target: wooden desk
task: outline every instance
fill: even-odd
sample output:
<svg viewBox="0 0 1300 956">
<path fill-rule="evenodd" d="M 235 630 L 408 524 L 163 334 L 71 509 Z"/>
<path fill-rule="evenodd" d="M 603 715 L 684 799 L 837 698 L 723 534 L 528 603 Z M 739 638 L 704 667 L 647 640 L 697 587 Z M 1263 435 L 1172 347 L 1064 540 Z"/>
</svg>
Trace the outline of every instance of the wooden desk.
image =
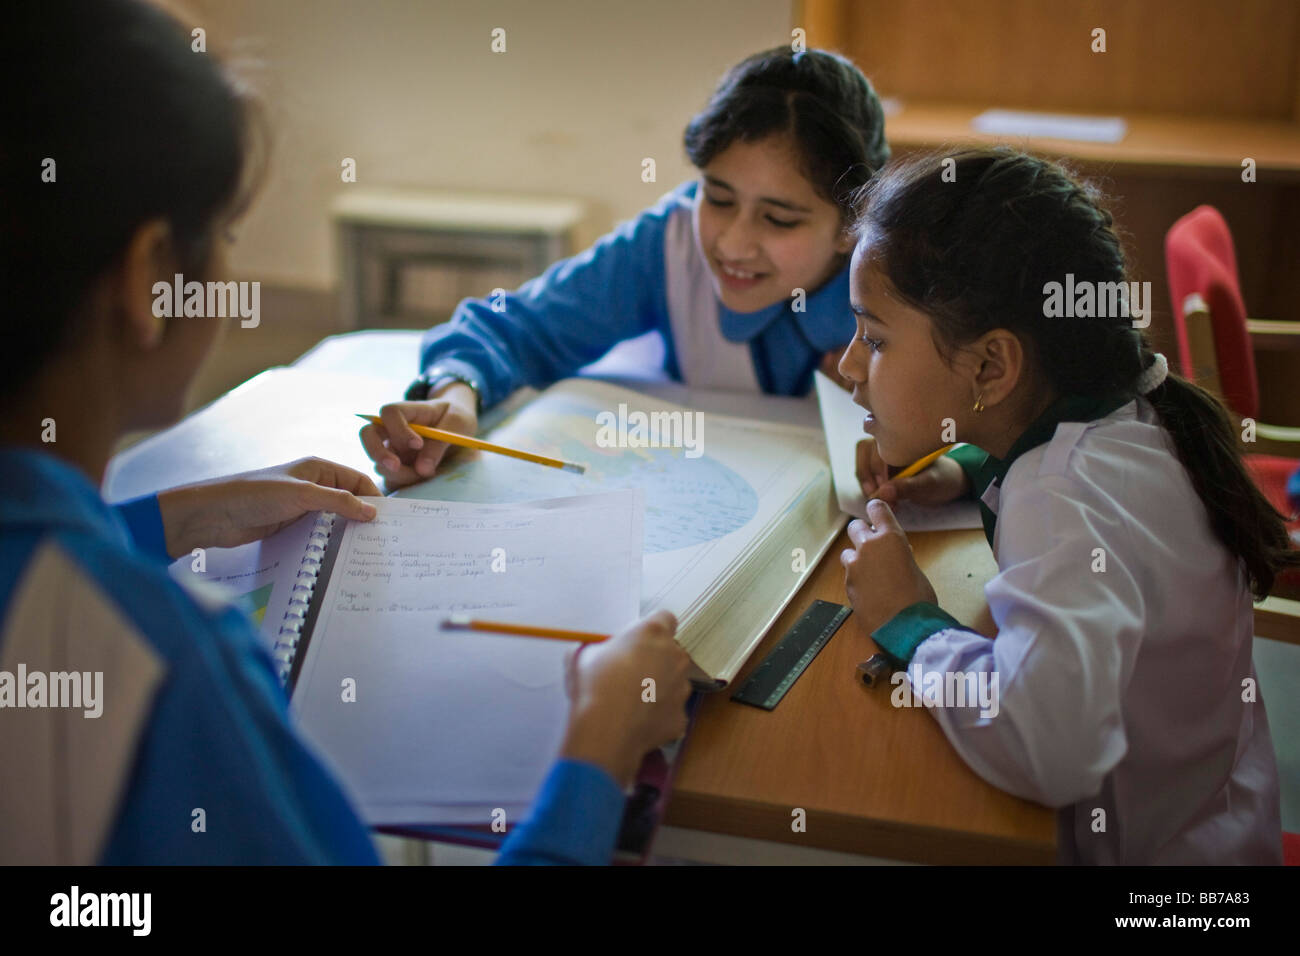
<svg viewBox="0 0 1300 956">
<path fill-rule="evenodd" d="M 679 766 L 667 817 L 670 825 L 898 859 L 932 862 L 1053 862 L 1055 853 L 1053 813 L 1007 795 L 984 783 L 963 764 L 927 711 L 890 707 L 890 687 L 865 688 L 854 670 L 875 648 L 850 618 L 772 713 L 731 702 L 725 692 L 706 699 Z M 338 378 L 312 385 L 313 404 L 292 403 L 292 383 L 286 384 L 285 414 L 251 432 L 240 424 L 249 413 L 233 393 L 168 432 L 119 455 L 104 484 L 108 500 L 118 500 L 169 485 L 278 463 L 300 454 L 322 453 L 369 471 L 352 426 L 336 431 L 332 421 L 346 422 L 354 410 L 374 407 L 404 387 L 404 362 L 417 351 L 419 332 L 372 332 L 332 337 L 295 363 L 299 372 Z M 981 530 L 921 533 L 912 537 L 914 551 L 946 610 L 983 632 L 993 633 L 981 586 L 997 570 Z M 837 558 L 848 542 L 842 534 L 738 677 L 743 680 L 816 597 L 844 604 L 843 574 Z M 791 809 L 807 810 L 807 833 L 791 833 Z M 390 384 L 357 373 L 394 375 Z M 613 374 L 624 370 L 611 360 L 605 369 Z"/>
<path fill-rule="evenodd" d="M 891 687 L 866 688 L 857 677 L 856 666 L 876 649 L 851 616 L 772 713 L 731 702 L 726 691 L 706 699 L 679 763 L 665 823 L 674 826 L 906 860 L 963 863 L 1050 863 L 1055 861 L 1055 819 L 1051 810 L 1012 797 L 981 781 L 961 760 L 924 709 L 894 709 L 889 702 Z M 919 533 L 911 538 L 915 554 L 948 612 L 986 634 L 994 632 L 981 589 L 997 568 L 981 530 Z M 368 333 L 334 337 L 298 361 L 297 366 L 322 372 L 394 368 L 417 349 L 418 333 Z M 736 687 L 816 598 L 846 604 L 839 555 L 848 542 L 843 534 L 737 677 Z M 631 351 L 625 365 L 611 360 L 604 372 L 618 374 L 656 364 Z M 791 832 L 792 808 L 807 810 L 807 832 Z"/>
<path fill-rule="evenodd" d="M 1055 814 L 1050 809 L 1018 799 L 987 784 L 964 764 L 929 713 L 920 708 L 893 708 L 889 687 L 866 688 L 855 667 L 877 649 L 851 616 L 772 712 L 732 702 L 727 691 L 705 699 L 678 768 L 665 822 L 674 826 L 925 863 L 1054 863 L 1056 851 Z M 985 634 L 995 633 L 981 588 L 997 569 L 981 530 L 919 533 L 910 537 L 917 561 L 930 578 L 945 610 Z M 738 676 L 737 687 L 816 598 L 846 604 L 839 554 L 849 544 L 844 532 Z M 806 832 L 792 832 L 792 809 L 806 810 Z"/>
</svg>

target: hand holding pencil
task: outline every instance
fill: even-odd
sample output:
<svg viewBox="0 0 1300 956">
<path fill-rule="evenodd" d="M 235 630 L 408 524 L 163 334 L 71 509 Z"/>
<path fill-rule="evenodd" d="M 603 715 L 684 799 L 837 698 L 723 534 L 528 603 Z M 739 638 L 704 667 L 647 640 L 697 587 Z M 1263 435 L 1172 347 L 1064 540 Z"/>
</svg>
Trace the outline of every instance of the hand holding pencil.
<svg viewBox="0 0 1300 956">
<path fill-rule="evenodd" d="M 582 644 L 567 660 L 565 686 L 572 706 L 560 757 L 591 763 L 606 769 L 620 786 L 629 785 L 645 753 L 682 736 L 688 726 L 685 706 L 691 690 L 688 678 L 692 661 L 674 639 L 677 623 L 673 615 L 661 610 L 606 641 Z"/>
<path fill-rule="evenodd" d="M 874 437 L 867 436 L 857 443 L 856 473 L 867 499 L 877 498 L 892 506 L 903 500 L 929 506 L 939 505 L 955 500 L 968 492 L 968 480 L 964 472 L 956 462 L 945 456 L 948 446 L 912 465 L 891 477 L 888 466 L 879 455 Z"/>
<path fill-rule="evenodd" d="M 475 401 L 466 386 L 460 386 L 470 397 L 461 396 L 455 386 L 438 398 L 425 401 L 403 401 L 386 404 L 380 409 L 379 422 L 372 421 L 361 429 L 359 437 L 367 454 L 376 464 L 375 471 L 384 478 L 388 486 L 393 489 L 425 480 L 434 474 L 450 446 L 445 442 L 423 438 L 410 428 L 412 423 L 470 436 L 474 436 L 478 426 Z"/>
<path fill-rule="evenodd" d="M 606 770 L 622 788 L 629 784 L 645 753 L 683 735 L 688 719 L 684 707 L 691 691 L 688 677 L 692 666 L 690 657 L 675 640 L 677 619 L 668 611 L 659 611 L 615 635 L 478 619 L 456 615 L 441 621 L 441 631 L 463 632 L 466 640 L 479 640 L 478 634 L 494 634 L 567 641 L 577 644 L 566 660 L 565 689 L 572 705 L 560 757 L 594 764 Z"/>
</svg>

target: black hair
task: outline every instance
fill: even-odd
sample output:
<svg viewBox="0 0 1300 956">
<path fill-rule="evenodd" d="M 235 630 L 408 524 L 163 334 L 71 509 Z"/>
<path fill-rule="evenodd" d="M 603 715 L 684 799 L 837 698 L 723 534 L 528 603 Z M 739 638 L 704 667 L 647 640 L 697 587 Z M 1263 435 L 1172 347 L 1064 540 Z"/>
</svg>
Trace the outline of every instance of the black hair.
<svg viewBox="0 0 1300 956">
<path fill-rule="evenodd" d="M 899 297 L 931 318 L 936 345 L 943 357 L 998 327 L 1011 331 L 1024 343 L 1035 373 L 1060 394 L 1137 396 L 1136 380 L 1155 359 L 1143 334 L 1126 314 L 1104 317 L 1045 317 L 1045 286 L 1073 274 L 1075 283 L 1116 283 L 1128 280 L 1124 249 L 1100 192 L 1059 165 L 1003 146 L 925 155 L 889 166 L 859 192 L 855 228 L 864 260 L 876 264 Z M 1260 600 L 1271 590 L 1277 571 L 1300 565 L 1300 553 L 1291 548 L 1283 519 L 1259 490 L 1244 467 L 1229 412 L 1215 396 L 1171 371 L 1163 384 L 1147 395 L 1207 511 L 1216 538 L 1243 563 L 1250 588 Z"/>
<path fill-rule="evenodd" d="M 705 108 L 690 121 L 684 133 L 685 150 L 692 164 L 701 169 L 737 140 L 755 142 L 776 134 L 787 134 L 801 160 L 801 170 L 819 195 L 840 207 L 846 220 L 852 211 L 852 194 L 888 161 L 890 153 L 884 134 L 884 113 L 879 99 L 870 82 L 852 62 L 840 55 L 816 49 L 795 53 L 789 45 L 751 55 L 726 73 Z"/>
<path fill-rule="evenodd" d="M 22 4 L 0 32 L 0 73 L 5 91 L 0 133 L 0 304 L 7 347 L 0 361 L 0 392 L 15 395 L 74 334 L 82 303 L 96 280 L 118 260 L 137 229 L 152 218 L 166 219 L 182 270 L 197 273 L 207 264 L 218 229 L 243 211 L 255 187 L 267 137 L 249 96 L 212 53 L 193 51 L 190 30 L 157 6 L 138 0 L 44 0 Z"/>
</svg>

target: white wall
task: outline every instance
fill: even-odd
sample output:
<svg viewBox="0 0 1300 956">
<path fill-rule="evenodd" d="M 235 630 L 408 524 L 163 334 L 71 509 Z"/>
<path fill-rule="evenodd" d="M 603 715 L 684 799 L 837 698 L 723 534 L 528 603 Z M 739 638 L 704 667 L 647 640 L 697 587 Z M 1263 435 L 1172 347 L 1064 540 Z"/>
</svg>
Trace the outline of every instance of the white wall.
<svg viewBox="0 0 1300 956">
<path fill-rule="evenodd" d="M 793 0 L 607 0 L 463 0 L 189 0 L 192 19 L 207 29 L 211 49 L 255 56 L 263 62 L 255 80 L 268 99 L 276 139 L 271 174 L 241 230 L 232 265 L 237 273 L 268 282 L 323 289 L 335 286 L 333 238 L 328 216 L 329 199 L 341 188 L 340 160 L 356 158 L 359 183 L 571 196 L 593 203 L 597 232 L 632 215 L 693 172 L 682 154 L 681 131 L 726 68 L 751 52 L 789 42 Z M 658 182 L 641 183 L 641 158 L 656 158 Z M 490 52 L 492 28 L 506 29 L 507 53 Z"/>
</svg>

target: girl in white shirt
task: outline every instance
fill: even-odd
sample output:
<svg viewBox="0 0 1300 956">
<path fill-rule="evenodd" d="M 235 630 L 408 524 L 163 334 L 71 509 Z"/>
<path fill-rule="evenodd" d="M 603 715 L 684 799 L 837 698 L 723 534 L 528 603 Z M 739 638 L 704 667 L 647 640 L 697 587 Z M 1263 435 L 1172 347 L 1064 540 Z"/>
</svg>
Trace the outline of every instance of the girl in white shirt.
<svg viewBox="0 0 1300 956">
<path fill-rule="evenodd" d="M 1277 570 L 1300 563 L 1281 521 L 1244 471 L 1227 411 L 1211 394 L 1167 371 L 1165 357 L 1152 353 L 1116 284 L 1127 280 L 1122 246 L 1097 194 L 1056 165 L 1003 147 L 916 158 L 888 168 L 862 191 L 850 289 L 859 332 L 838 365 L 868 414 L 858 458 L 865 492 L 881 496 L 849 530 L 854 547 L 843 552 L 848 594 L 860 621 L 900 669 L 893 699 L 921 694 L 952 744 L 978 775 L 1009 792 L 1059 809 L 1059 848 L 1064 862 L 1132 864 L 1281 863 L 1277 767 L 1252 660 L 1253 600 L 1268 594 Z M 888 506 L 902 497 L 934 504 L 974 493 L 1000 570 L 985 590 L 998 636 L 983 638 L 941 610 Z M 904 466 L 953 440 L 969 443 L 912 479 L 890 480 L 887 466 Z"/>
</svg>

